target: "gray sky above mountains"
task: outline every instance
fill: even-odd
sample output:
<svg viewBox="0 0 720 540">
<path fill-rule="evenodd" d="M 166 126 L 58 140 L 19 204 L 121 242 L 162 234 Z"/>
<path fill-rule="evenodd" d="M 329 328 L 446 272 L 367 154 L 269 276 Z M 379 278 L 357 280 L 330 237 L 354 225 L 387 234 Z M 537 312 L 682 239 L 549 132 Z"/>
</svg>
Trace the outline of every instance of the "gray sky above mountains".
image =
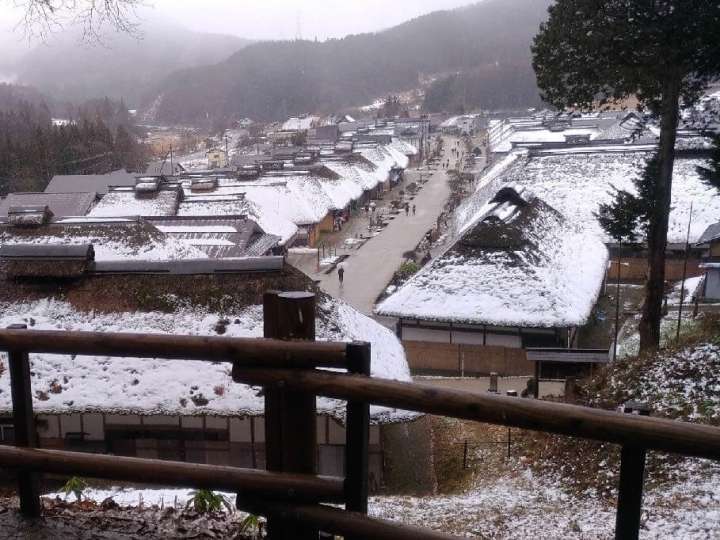
<svg viewBox="0 0 720 540">
<path fill-rule="evenodd" d="M 196 31 L 232 34 L 242 37 L 257 39 L 292 39 L 299 36 L 305 39 L 340 37 L 350 34 L 380 30 L 432 11 L 453 8 L 469 3 L 473 0 L 146 0 L 146 6 L 137 11 L 139 21 L 150 20 L 183 26 Z M 0 31 L 5 39 L 22 40 L 19 32 L 12 36 L 13 28 L 21 20 L 22 10 L 16 7 L 16 0 L 0 0 Z"/>
</svg>

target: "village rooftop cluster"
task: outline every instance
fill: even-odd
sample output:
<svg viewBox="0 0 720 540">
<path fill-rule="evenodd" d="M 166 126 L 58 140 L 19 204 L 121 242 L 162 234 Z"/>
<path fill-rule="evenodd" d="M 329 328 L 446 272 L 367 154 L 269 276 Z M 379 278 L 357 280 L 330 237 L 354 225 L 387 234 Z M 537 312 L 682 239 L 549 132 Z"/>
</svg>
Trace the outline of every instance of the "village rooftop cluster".
<svg viewBox="0 0 720 540">
<path fill-rule="evenodd" d="M 619 112 L 561 116 L 543 111 L 520 117 L 496 118 L 489 114 L 441 115 L 365 120 L 342 116 L 301 116 L 259 128 L 243 120 L 208 147 L 182 156 L 170 148 L 142 174 L 56 175 L 43 193 L 11 193 L 0 202 L 1 325 L 26 324 L 28 328 L 262 337 L 262 294 L 268 290 L 304 290 L 317 294 L 318 340 L 370 341 L 373 376 L 408 381 L 412 375 L 543 375 L 565 365 L 586 366 L 610 361 L 610 343 L 588 340 L 586 329 L 597 319 L 597 303 L 617 269 L 611 265 L 619 247 L 602 233 L 594 214 L 613 186 L 630 189 L 632 177 L 657 146 L 657 128 L 638 113 Z M 126 455 L 254 467 L 264 467 L 263 400 L 252 387 L 232 383 L 227 367 L 152 360 L 117 362 L 105 357 L 72 358 L 46 354 L 33 356 L 33 383 L 41 446 L 105 451 Z M 408 169 L 420 168 L 439 182 L 455 176 L 468 188 L 463 202 L 430 230 L 432 256 L 414 276 L 387 291 L 374 314 L 396 322 L 395 332 L 322 290 L 322 285 L 287 262 L 293 248 L 315 249 L 327 233 L 337 233 L 403 183 Z M 706 301 L 719 301 L 720 198 L 701 182 L 695 168 L 707 158 L 708 140 L 689 128 L 678 139 L 668 279 L 679 280 L 690 204 L 694 209 L 690 240 L 689 275 L 702 277 L 694 294 Z M 426 444 L 427 433 L 414 429 L 415 414 L 373 406 L 370 463 L 372 489 L 396 485 L 414 464 L 402 463 L 402 447 Z M 341 475 L 344 467 L 343 409 L 336 401 L 318 400 L 319 473 Z M 644 272 L 643 243 L 623 247 L 625 279 L 640 279 Z M 0 408 L 10 415 L 9 373 L 0 374 Z M 461 144 L 486 132 L 483 147 L 462 149 Z M 236 144 L 252 133 L 255 145 Z M 371 241 L 375 233 L 369 229 L 360 241 Z M 447 170 L 451 155 L 459 170 Z M 11 433 L 9 417 L 0 433 Z"/>
</svg>

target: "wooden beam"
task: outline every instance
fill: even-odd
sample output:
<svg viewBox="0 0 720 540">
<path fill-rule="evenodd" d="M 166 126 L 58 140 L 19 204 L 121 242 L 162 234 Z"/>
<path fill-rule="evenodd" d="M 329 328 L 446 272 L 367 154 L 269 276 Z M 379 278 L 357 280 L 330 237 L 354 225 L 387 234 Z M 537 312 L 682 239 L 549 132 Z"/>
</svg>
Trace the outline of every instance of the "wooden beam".
<svg viewBox="0 0 720 540">
<path fill-rule="evenodd" d="M 344 498 L 344 485 L 342 479 L 333 477 L 270 472 L 252 469 L 191 463 L 43 449 L 35 449 L 0 446 L 0 464 L 4 467 L 42 471 L 56 474 L 183 487 L 205 488 L 219 490 L 239 491 L 257 496 L 272 498 L 342 502 Z"/>
<path fill-rule="evenodd" d="M 616 520 L 616 530 L 615 539 L 620 540 L 638 540 L 642 508 L 642 501 L 646 453 L 644 449 L 627 446 L 623 446 L 621 452 L 621 461 Z"/>
<path fill-rule="evenodd" d="M 307 368 L 318 367 L 345 368 L 346 343 L 284 341 L 276 339 L 257 339 L 203 336 L 120 333 L 18 330 L 1 330 L 0 335 L 0 350 L 20 350 L 39 353 L 114 356 L 118 357 L 161 358 L 180 360 L 236 362 L 248 366 Z"/>
<path fill-rule="evenodd" d="M 15 445 L 19 447 L 37 447 L 37 434 L 33 410 L 31 381 L 29 357 L 28 353 L 22 350 L 9 350 L 9 365 L 12 401 Z M 42 507 L 39 496 L 39 479 L 36 472 L 20 469 L 17 480 L 21 514 L 29 518 L 35 518 L 40 516 Z M 11 331 L 24 332 L 27 325 L 21 324 L 11 326 Z"/>
<path fill-rule="evenodd" d="M 457 540 L 459 537 L 449 535 L 425 529 L 370 517 L 360 513 L 340 510 L 332 507 L 269 502 L 265 501 L 253 501 L 244 505 L 242 509 L 261 515 L 281 517 L 285 520 L 312 524 L 318 526 L 325 531 L 348 538 L 348 537 L 378 540 Z"/>
<path fill-rule="evenodd" d="M 265 394 L 266 466 L 271 471 L 313 474 L 316 469 L 317 434 L 316 415 L 316 395 L 302 389 L 286 387 L 282 381 L 276 381 L 264 386 Z M 312 342 L 315 338 L 315 295 L 311 293 L 283 293 L 275 291 L 269 291 L 264 294 L 263 303 L 264 334 L 266 338 L 286 340 L 294 339 Z M 291 526 L 284 520 L 272 516 L 268 522 L 268 531 L 271 538 L 279 540 L 288 539 L 309 540 L 318 538 L 318 530 L 312 527 L 299 529 Z M 235 371 L 239 364 L 235 364 L 233 376 L 235 381 Z M 240 496 L 237 504 L 241 504 Z"/>
<path fill-rule="evenodd" d="M 275 381 L 283 381 L 288 388 L 299 388 L 324 396 L 338 399 L 364 401 L 379 405 L 424 413 L 534 430 L 651 449 L 716 460 L 720 460 L 720 428 L 665 419 L 623 414 L 599 409 L 566 404 L 499 396 L 483 392 L 473 392 L 440 388 L 431 385 L 370 378 L 361 376 L 323 372 L 312 373 L 289 370 L 268 370 L 249 368 L 241 372 L 245 383 L 263 385 Z"/>
<path fill-rule="evenodd" d="M 346 430 L 345 465 L 346 473 L 346 509 L 364 514 L 368 512 L 368 485 L 369 425 L 369 403 L 362 401 L 348 401 L 347 407 Z M 348 344 L 348 372 L 360 375 L 370 376 L 371 368 L 371 354 L 370 343 L 358 343 Z M 360 538 L 353 534 L 352 538 Z"/>
</svg>

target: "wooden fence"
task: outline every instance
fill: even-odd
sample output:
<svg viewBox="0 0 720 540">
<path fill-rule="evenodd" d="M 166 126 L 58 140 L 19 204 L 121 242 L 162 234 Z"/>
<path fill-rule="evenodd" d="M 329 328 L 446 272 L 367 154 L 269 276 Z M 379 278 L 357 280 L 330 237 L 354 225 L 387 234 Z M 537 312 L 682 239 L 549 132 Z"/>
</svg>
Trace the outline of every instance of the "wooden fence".
<svg viewBox="0 0 720 540">
<path fill-rule="evenodd" d="M 314 296 L 303 293 L 271 293 L 265 294 L 265 339 L 243 339 L 215 337 L 34 331 L 17 326 L 0 332 L 0 349 L 9 353 L 16 447 L 0 447 L 0 466 L 17 469 L 21 513 L 31 518 L 41 514 L 37 475 L 46 472 L 130 481 L 238 491 L 238 508 L 267 516 L 271 538 L 318 538 L 319 531 L 355 538 L 415 540 L 451 538 L 444 534 L 367 517 L 367 472 L 369 403 L 432 414 L 621 444 L 622 448 L 615 538 L 638 538 L 646 451 L 653 450 L 720 460 L 720 428 L 535 400 L 454 390 L 369 377 L 370 347 L 367 343 L 324 343 L 309 341 L 314 335 Z M 233 380 L 265 387 L 267 471 L 38 449 L 33 415 L 29 355 L 34 352 L 122 357 L 183 359 L 233 363 Z M 347 400 L 346 478 L 317 476 L 314 472 L 315 395 Z M 344 510 L 320 504 L 344 502 Z M 342 368 L 346 372 L 322 371 L 317 368 Z"/>
</svg>

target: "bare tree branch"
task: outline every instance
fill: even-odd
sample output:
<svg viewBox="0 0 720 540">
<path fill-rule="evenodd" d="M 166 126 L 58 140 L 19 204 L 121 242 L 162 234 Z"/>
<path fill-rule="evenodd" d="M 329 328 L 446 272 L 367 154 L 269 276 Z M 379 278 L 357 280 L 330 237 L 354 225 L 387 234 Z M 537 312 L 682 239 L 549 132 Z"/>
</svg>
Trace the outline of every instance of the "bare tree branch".
<svg viewBox="0 0 720 540">
<path fill-rule="evenodd" d="M 51 34 L 62 29 L 67 26 L 78 26 L 82 31 L 83 41 L 102 42 L 102 32 L 107 29 L 137 36 L 139 27 L 137 20 L 136 9 L 147 4 L 142 0 L 11 0 L 14 6 L 22 10 L 23 15 L 18 24 L 28 38 L 38 38 L 44 40 Z"/>
</svg>

